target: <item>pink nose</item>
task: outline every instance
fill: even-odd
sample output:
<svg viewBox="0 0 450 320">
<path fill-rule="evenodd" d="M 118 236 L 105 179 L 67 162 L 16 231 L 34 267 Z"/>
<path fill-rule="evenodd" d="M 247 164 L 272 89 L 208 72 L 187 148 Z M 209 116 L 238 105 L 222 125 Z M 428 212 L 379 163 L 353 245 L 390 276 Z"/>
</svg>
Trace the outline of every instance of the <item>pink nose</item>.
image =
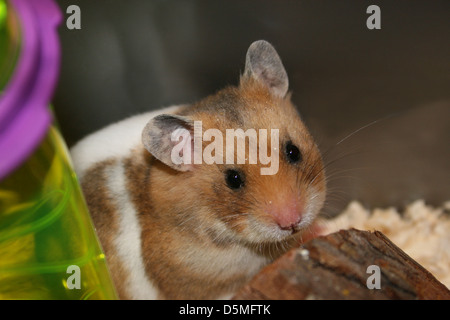
<svg viewBox="0 0 450 320">
<path fill-rule="evenodd" d="M 289 230 L 298 225 L 301 221 L 302 217 L 300 208 L 298 208 L 297 203 L 294 203 L 290 205 L 285 205 L 280 208 L 271 208 L 270 212 L 274 219 L 281 229 L 285 230 Z"/>
<path fill-rule="evenodd" d="M 275 220 L 279 226 L 282 230 L 290 230 L 298 225 L 301 221 L 301 217 L 299 213 L 295 211 L 289 211 L 287 212 L 281 212 L 277 215 L 275 216 Z"/>
</svg>

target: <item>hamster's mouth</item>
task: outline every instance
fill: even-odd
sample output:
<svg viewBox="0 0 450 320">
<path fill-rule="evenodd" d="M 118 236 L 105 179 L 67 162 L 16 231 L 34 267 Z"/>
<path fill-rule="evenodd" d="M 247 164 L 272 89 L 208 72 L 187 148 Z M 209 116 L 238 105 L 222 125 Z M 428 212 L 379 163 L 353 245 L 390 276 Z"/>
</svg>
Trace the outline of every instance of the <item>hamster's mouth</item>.
<svg viewBox="0 0 450 320">
<path fill-rule="evenodd" d="M 294 225 L 290 226 L 290 228 L 283 230 L 285 231 L 289 231 L 291 235 L 307 229 L 312 225 L 314 219 L 313 216 L 316 216 L 311 213 L 307 213 L 302 216 L 302 218 Z"/>
<path fill-rule="evenodd" d="M 296 225 L 297 226 L 292 226 L 288 229 L 280 229 L 281 232 L 280 235 L 283 239 L 284 240 L 291 237 L 299 234 L 300 233 L 305 232 L 308 228 L 308 226 L 304 226 Z"/>
<path fill-rule="evenodd" d="M 301 234 L 308 233 L 308 230 L 313 226 L 316 215 L 311 212 L 306 212 L 296 224 L 292 225 L 287 228 L 282 228 L 278 225 L 276 225 L 276 231 L 274 230 L 277 235 L 278 241 L 283 241 L 294 236 Z"/>
<path fill-rule="evenodd" d="M 270 242 L 274 243 L 283 242 L 291 238 L 307 232 L 311 226 L 312 221 L 308 221 L 312 219 L 302 219 L 298 224 L 290 226 L 289 228 L 281 228 L 279 225 L 270 223 L 268 224 L 266 223 L 258 224 L 258 226 L 254 226 L 250 229 L 253 230 L 252 235 L 246 234 L 249 236 L 248 240 L 254 240 L 251 242 Z M 254 234 L 253 232 L 257 230 Z"/>
<path fill-rule="evenodd" d="M 311 224 L 312 223 L 311 219 L 307 219 L 309 218 L 302 217 L 294 224 L 288 227 L 282 227 L 278 225 L 279 229 L 281 229 L 282 231 L 286 231 L 290 234 L 288 235 L 293 235 L 308 228 Z"/>
<path fill-rule="evenodd" d="M 293 235 L 300 231 L 301 229 L 300 227 L 296 226 L 291 226 L 290 230 L 291 234 L 292 235 Z"/>
</svg>

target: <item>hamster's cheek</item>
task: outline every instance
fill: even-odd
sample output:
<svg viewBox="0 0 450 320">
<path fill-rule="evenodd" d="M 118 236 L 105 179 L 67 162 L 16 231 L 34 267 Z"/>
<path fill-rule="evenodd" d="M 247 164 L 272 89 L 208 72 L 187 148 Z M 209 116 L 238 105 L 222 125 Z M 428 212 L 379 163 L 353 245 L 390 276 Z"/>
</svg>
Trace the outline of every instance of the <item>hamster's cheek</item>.
<svg viewBox="0 0 450 320">
<path fill-rule="evenodd" d="M 325 201 L 326 196 L 326 192 L 324 187 L 319 188 L 315 187 L 312 187 L 308 188 L 306 197 L 305 216 L 307 216 L 311 223 L 316 218 L 323 206 Z"/>
</svg>

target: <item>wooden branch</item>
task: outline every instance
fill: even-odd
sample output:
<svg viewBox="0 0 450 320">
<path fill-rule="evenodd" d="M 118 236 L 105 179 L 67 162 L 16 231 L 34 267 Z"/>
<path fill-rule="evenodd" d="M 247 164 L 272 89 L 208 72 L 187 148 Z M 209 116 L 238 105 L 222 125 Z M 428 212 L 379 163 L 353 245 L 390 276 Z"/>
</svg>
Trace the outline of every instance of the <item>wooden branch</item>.
<svg viewBox="0 0 450 320">
<path fill-rule="evenodd" d="M 394 244 L 379 231 L 372 232 L 350 229 L 337 232 L 329 235 L 316 238 L 306 243 L 302 247 L 293 249 L 265 268 L 237 293 L 233 299 L 407 299 L 450 299 L 450 291 L 430 273 Z M 367 284 L 376 285 L 377 272 L 368 270 L 370 265 L 379 266 L 379 280 L 380 289 L 369 289 Z"/>
</svg>

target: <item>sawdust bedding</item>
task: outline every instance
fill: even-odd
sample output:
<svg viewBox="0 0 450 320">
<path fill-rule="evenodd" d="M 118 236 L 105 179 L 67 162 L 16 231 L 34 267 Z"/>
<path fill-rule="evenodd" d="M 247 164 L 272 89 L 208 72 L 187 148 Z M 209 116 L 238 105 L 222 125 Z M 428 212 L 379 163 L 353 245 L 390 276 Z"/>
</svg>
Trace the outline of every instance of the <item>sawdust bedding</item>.
<svg viewBox="0 0 450 320">
<path fill-rule="evenodd" d="M 417 200 L 409 205 L 401 212 L 394 207 L 386 208 L 377 208 L 369 210 L 356 201 L 351 202 L 343 212 L 333 219 L 320 221 L 322 233 L 327 234 L 343 229 L 353 228 L 370 231 L 378 230 L 385 234 L 389 239 L 434 275 L 437 279 L 450 288 L 450 201 L 445 202 L 441 207 L 433 207 L 427 204 L 422 200 Z"/>
</svg>

